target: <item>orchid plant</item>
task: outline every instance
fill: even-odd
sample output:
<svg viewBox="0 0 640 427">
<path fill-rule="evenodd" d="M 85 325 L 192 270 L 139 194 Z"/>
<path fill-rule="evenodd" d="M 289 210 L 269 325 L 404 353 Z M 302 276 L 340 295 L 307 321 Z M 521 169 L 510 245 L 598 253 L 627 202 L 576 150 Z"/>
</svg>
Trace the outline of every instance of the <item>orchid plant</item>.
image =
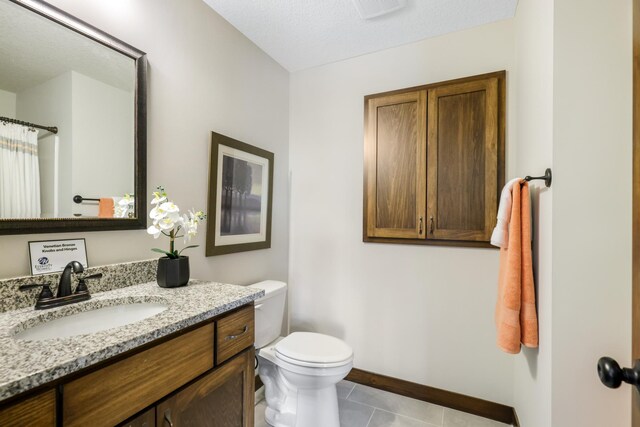
<svg viewBox="0 0 640 427">
<path fill-rule="evenodd" d="M 150 217 L 154 222 L 147 230 L 148 234 L 153 235 L 156 239 L 162 234 L 169 238 L 169 251 L 153 248 L 152 250 L 166 255 L 169 259 L 176 259 L 180 258 L 182 252 L 187 249 L 198 247 L 198 245 L 190 245 L 185 247 L 179 251 L 175 248 L 175 239 L 183 237 L 185 244 L 191 240 L 197 233 L 198 223 L 206 219 L 206 215 L 201 211 L 194 212 L 193 210 L 189 210 L 187 214 L 180 214 L 180 210 L 178 206 L 169 200 L 165 189 L 160 185 L 154 193 L 154 197 L 151 203 L 154 207 L 150 210 Z"/>
<path fill-rule="evenodd" d="M 118 202 L 114 207 L 114 218 L 131 218 L 134 212 L 135 198 L 131 195 L 127 193 Z"/>
</svg>

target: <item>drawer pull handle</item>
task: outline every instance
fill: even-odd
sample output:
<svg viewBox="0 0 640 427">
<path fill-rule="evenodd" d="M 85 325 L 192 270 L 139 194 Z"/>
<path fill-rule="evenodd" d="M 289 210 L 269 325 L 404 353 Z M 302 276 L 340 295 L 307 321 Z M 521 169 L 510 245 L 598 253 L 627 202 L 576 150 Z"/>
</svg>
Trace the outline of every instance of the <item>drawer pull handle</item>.
<svg viewBox="0 0 640 427">
<path fill-rule="evenodd" d="M 264 304 L 259 304 L 255 306 L 255 310 L 259 310 L 262 309 L 263 305 Z"/>
<path fill-rule="evenodd" d="M 164 420 L 168 423 L 170 427 L 174 427 L 174 425 L 171 419 L 171 410 L 169 409 L 164 412 Z"/>
<path fill-rule="evenodd" d="M 230 335 L 225 338 L 227 341 L 236 339 L 241 336 L 248 332 L 249 328 L 248 329 L 248 325 L 245 325 L 243 331 L 240 333 L 236 335 Z"/>
</svg>

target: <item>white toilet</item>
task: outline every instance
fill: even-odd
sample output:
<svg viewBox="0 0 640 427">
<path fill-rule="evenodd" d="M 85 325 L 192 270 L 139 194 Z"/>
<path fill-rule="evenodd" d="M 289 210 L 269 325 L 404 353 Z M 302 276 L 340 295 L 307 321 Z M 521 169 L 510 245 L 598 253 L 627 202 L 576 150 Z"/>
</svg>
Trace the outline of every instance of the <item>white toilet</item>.
<svg viewBox="0 0 640 427">
<path fill-rule="evenodd" d="M 265 290 L 266 295 L 255 302 L 255 345 L 258 350 L 259 374 L 265 386 L 265 397 L 267 405 L 265 416 L 267 423 L 275 427 L 339 427 L 338 403 L 336 389 L 336 384 L 348 374 L 353 364 L 353 351 L 347 344 L 336 338 L 322 334 L 305 332 L 295 332 L 285 337 L 280 336 L 284 314 L 286 291 L 286 283 L 271 280 L 254 284 L 249 286 Z"/>
</svg>

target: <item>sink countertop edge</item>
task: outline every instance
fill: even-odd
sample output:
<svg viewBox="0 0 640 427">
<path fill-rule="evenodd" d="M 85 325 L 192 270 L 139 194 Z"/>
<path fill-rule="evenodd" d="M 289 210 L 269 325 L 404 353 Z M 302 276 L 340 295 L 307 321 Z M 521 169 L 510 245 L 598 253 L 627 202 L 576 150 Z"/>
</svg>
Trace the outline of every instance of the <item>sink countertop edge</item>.
<svg viewBox="0 0 640 427">
<path fill-rule="evenodd" d="M 42 315 L 41 311 L 22 309 L 0 314 L 0 346 L 4 362 L 0 369 L 0 402 L 119 355 L 252 302 L 264 295 L 263 290 L 241 286 L 194 280 L 184 287 L 167 289 L 159 287 L 155 282 L 147 283 L 95 294 L 91 299 L 93 310 L 96 302 L 114 299 L 149 297 L 166 298 L 169 305 L 167 310 L 159 314 L 137 322 L 92 334 L 41 341 L 26 341 L 13 339 L 14 329 L 20 324 Z M 46 310 L 51 313 L 65 308 Z"/>
</svg>

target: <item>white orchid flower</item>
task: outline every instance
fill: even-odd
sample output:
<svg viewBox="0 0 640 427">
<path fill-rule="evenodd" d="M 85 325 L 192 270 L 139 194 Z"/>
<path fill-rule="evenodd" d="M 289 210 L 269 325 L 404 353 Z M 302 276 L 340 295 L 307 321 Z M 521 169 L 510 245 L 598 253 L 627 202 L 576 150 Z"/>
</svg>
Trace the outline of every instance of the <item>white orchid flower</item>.
<svg viewBox="0 0 640 427">
<path fill-rule="evenodd" d="M 151 204 L 156 205 L 167 201 L 167 197 L 161 193 L 159 192 L 155 192 L 153 193 L 154 197 L 151 202 Z"/>
<path fill-rule="evenodd" d="M 197 222 L 195 222 L 191 210 L 188 215 L 186 214 L 182 217 L 184 232 L 184 244 L 191 240 L 197 233 Z"/>
<path fill-rule="evenodd" d="M 158 206 L 160 207 L 158 208 L 162 210 L 169 214 L 179 213 L 179 207 L 172 202 L 165 202 Z"/>
<path fill-rule="evenodd" d="M 117 218 L 125 218 L 126 216 L 127 209 L 120 206 L 115 206 L 114 209 L 114 217 Z"/>
<path fill-rule="evenodd" d="M 166 232 L 172 231 L 177 226 L 176 222 L 177 218 L 173 216 L 167 216 L 157 221 L 157 226 L 162 230 Z"/>
<path fill-rule="evenodd" d="M 150 212 L 150 218 L 154 220 L 154 221 L 163 219 L 167 214 L 167 212 L 162 209 L 161 206 L 158 206 L 153 208 Z"/>
<path fill-rule="evenodd" d="M 129 194 L 125 194 L 125 195 L 118 203 L 120 206 L 125 207 L 133 206 L 135 202 L 135 198 L 133 197 Z"/>
<path fill-rule="evenodd" d="M 190 241 L 191 239 L 197 235 L 197 231 L 198 225 L 197 223 L 192 223 L 188 228 L 185 233 L 185 237 L 186 241 Z"/>
<path fill-rule="evenodd" d="M 155 224 L 154 224 L 147 229 L 147 233 L 153 235 L 156 240 L 160 235 L 162 231 L 158 228 L 157 228 Z"/>
</svg>

